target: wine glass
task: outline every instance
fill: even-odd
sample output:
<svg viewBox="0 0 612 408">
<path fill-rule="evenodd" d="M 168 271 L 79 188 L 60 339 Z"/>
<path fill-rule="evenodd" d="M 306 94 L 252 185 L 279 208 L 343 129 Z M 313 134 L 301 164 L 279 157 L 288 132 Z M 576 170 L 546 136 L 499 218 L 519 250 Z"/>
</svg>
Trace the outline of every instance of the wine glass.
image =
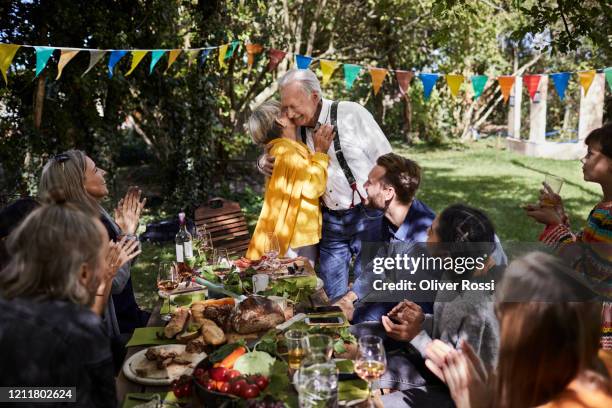
<svg viewBox="0 0 612 408">
<path fill-rule="evenodd" d="M 386 369 L 386 359 L 383 341 L 379 336 L 367 335 L 359 338 L 358 347 L 358 355 L 355 364 L 355 371 L 357 375 L 368 383 L 368 404 L 372 408 L 372 387 L 371 382 L 381 377 Z"/>
<path fill-rule="evenodd" d="M 264 248 L 264 253 L 272 269 L 277 269 L 281 264 L 276 260 L 279 255 L 280 251 L 280 247 L 277 235 L 273 232 L 267 232 L 266 234 Z"/>
<path fill-rule="evenodd" d="M 161 316 L 162 320 L 167 321 L 171 319 L 172 315 L 170 312 L 171 306 L 171 292 L 179 286 L 179 278 L 175 267 L 172 262 L 160 262 L 157 277 L 157 286 L 162 296 L 168 298 L 168 313 L 166 313 Z"/>
</svg>

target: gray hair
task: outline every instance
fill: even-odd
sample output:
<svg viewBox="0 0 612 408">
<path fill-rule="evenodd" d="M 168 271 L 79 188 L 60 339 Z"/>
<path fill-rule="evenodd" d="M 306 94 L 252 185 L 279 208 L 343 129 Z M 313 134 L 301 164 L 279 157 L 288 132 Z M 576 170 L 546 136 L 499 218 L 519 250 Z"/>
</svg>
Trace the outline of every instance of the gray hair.
<svg viewBox="0 0 612 408">
<path fill-rule="evenodd" d="M 261 145 L 266 144 L 270 141 L 269 131 L 273 128 L 275 121 L 281 113 L 281 106 L 279 102 L 274 100 L 270 100 L 265 102 L 253 111 L 248 121 L 248 128 L 254 143 Z"/>
<path fill-rule="evenodd" d="M 102 260 L 99 254 L 100 249 L 103 244 L 96 218 L 89 212 L 87 207 L 58 199 L 56 203 L 44 205 L 31 213 L 7 239 L 7 248 L 11 256 L 10 262 L 0 273 L 0 293 L 6 300 L 20 297 L 33 299 L 37 301 L 56 300 L 66 300 L 76 304 L 91 305 L 95 297 L 94 292 L 99 282 L 99 277 L 95 275 L 89 287 L 84 286 L 79 279 L 82 265 L 86 264 L 95 271 Z"/>
<path fill-rule="evenodd" d="M 282 76 L 278 81 L 279 90 L 282 90 L 286 86 L 294 82 L 298 82 L 302 87 L 304 91 L 310 95 L 315 92 L 322 98 L 322 92 L 321 88 L 320 83 L 314 72 L 308 69 L 291 69 Z"/>
</svg>

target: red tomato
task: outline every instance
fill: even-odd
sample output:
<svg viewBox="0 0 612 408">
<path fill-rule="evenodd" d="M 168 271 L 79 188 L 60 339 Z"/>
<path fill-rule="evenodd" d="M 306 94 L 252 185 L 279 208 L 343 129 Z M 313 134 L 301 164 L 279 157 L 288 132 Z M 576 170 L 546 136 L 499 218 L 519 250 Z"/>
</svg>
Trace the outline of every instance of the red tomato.
<svg viewBox="0 0 612 408">
<path fill-rule="evenodd" d="M 259 389 L 259 390 L 263 390 L 267 387 L 269 383 L 268 379 L 264 376 L 257 376 L 255 380 L 255 383 Z"/>
<path fill-rule="evenodd" d="M 191 385 L 190 383 L 186 383 L 182 385 L 180 389 L 183 397 L 189 396 L 191 393 Z"/>
<path fill-rule="evenodd" d="M 224 384 L 228 384 L 226 382 L 222 381 L 216 381 L 216 387 L 215 387 L 217 391 L 221 391 L 222 388 Z"/>
<path fill-rule="evenodd" d="M 241 396 L 244 389 L 250 385 L 243 379 L 239 379 L 241 380 L 236 381 L 231 384 L 230 392 L 235 395 L 240 396 Z"/>
<path fill-rule="evenodd" d="M 215 385 L 213 381 L 214 380 L 208 380 L 204 385 L 205 389 L 209 391 L 215 391 Z"/>
<path fill-rule="evenodd" d="M 226 382 L 223 382 L 219 388 L 219 391 L 223 393 L 229 393 L 231 388 L 230 383 Z"/>
<path fill-rule="evenodd" d="M 227 372 L 228 381 L 234 380 L 235 379 L 241 376 L 241 374 L 239 371 L 235 370 L 229 370 L 228 374 Z"/>
<path fill-rule="evenodd" d="M 211 378 L 216 381 L 227 381 L 227 374 L 228 370 L 226 368 L 222 367 L 215 367 L 209 369 L 209 373 Z"/>
<path fill-rule="evenodd" d="M 247 385 L 247 387 L 242 390 L 241 396 L 246 399 L 256 398 L 259 394 L 260 393 L 260 389 L 254 384 L 249 384 L 251 385 Z"/>
</svg>

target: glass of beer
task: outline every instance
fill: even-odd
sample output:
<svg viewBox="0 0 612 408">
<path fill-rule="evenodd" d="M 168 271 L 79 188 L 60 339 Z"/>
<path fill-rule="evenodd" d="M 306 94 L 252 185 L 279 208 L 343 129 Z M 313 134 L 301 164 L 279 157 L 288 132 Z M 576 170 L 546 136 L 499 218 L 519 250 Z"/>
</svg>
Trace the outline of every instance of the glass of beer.
<svg viewBox="0 0 612 408">
<path fill-rule="evenodd" d="M 307 334 L 304 330 L 290 330 L 285 333 L 285 337 L 287 345 L 288 351 L 288 364 L 290 369 L 299 369 L 305 354 L 305 351 L 303 347 L 303 340 Z"/>
<path fill-rule="evenodd" d="M 550 188 L 555 194 L 559 194 L 563 184 L 564 180 L 561 178 L 553 175 L 547 174 L 544 181 Z M 541 199 L 541 205 L 547 207 L 553 207 L 559 204 L 547 198 Z"/>
<path fill-rule="evenodd" d="M 386 369 L 386 356 L 383 341 L 379 336 L 367 335 L 359 338 L 358 345 L 358 355 L 355 364 L 355 373 L 368 383 L 368 403 L 371 408 L 373 406 L 371 396 L 372 381 L 376 380 L 382 376 Z"/>
</svg>

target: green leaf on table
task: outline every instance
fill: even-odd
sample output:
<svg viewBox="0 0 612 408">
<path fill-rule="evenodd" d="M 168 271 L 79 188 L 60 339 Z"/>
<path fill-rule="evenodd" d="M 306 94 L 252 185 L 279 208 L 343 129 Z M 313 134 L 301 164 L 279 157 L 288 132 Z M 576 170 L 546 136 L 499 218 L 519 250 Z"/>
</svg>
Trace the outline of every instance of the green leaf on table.
<svg viewBox="0 0 612 408">
<path fill-rule="evenodd" d="M 277 333 L 276 329 L 271 329 L 257 342 L 253 348 L 255 350 L 262 351 L 266 352 L 271 355 L 277 355 Z"/>
</svg>

